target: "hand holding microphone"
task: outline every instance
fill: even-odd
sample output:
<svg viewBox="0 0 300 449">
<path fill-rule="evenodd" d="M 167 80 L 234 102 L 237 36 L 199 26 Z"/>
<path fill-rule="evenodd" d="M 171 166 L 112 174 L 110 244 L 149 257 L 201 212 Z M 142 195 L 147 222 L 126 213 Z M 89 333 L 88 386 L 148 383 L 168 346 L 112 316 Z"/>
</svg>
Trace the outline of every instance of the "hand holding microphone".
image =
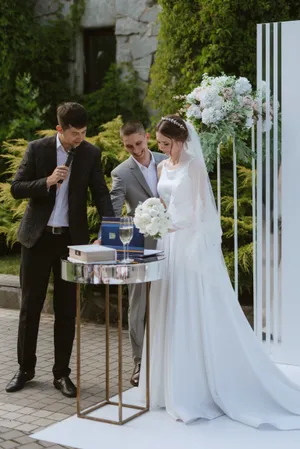
<svg viewBox="0 0 300 449">
<path fill-rule="evenodd" d="M 75 148 L 73 148 L 68 151 L 68 154 L 67 159 L 65 164 L 60 166 L 57 166 L 53 172 L 47 179 L 47 187 L 48 189 L 53 185 L 57 185 L 55 184 L 61 185 L 63 181 L 67 178 L 70 166 L 74 157 L 75 152 Z"/>
<path fill-rule="evenodd" d="M 71 148 L 68 152 L 67 160 L 66 161 L 64 166 L 61 167 L 69 167 L 71 164 L 73 160 L 75 153 L 75 148 Z M 67 170 L 66 176 L 58 180 L 58 184 L 62 184 L 63 180 L 67 177 L 68 172 Z"/>
</svg>

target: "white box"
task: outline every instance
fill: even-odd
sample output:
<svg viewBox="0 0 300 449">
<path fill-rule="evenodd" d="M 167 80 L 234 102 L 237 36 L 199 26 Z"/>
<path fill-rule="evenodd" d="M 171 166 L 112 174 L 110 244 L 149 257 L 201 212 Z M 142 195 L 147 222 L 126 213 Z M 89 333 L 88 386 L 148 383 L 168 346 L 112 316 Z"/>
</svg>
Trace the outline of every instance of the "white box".
<svg viewBox="0 0 300 449">
<path fill-rule="evenodd" d="M 117 260 L 117 253 L 115 249 L 95 244 L 90 244 L 88 245 L 82 245 L 68 246 L 69 250 L 69 257 L 72 261 L 76 261 L 84 263 L 115 263 Z"/>
</svg>

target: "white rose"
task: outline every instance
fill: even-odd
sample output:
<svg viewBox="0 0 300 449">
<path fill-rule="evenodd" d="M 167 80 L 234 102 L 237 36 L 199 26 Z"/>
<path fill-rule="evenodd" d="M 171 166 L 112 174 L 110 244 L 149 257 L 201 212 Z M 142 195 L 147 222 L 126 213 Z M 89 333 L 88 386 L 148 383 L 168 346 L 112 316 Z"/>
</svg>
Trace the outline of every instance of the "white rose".
<svg viewBox="0 0 300 449">
<path fill-rule="evenodd" d="M 146 221 L 144 222 L 149 222 L 151 221 L 151 217 L 149 213 L 148 212 L 144 212 L 142 215 L 142 220 Z"/>
<path fill-rule="evenodd" d="M 157 217 L 159 215 L 159 211 L 155 210 L 157 209 L 152 208 L 150 212 L 151 217 Z"/>
<path fill-rule="evenodd" d="M 150 223 L 148 224 L 147 224 L 145 229 L 147 234 L 149 235 L 153 235 L 152 224 Z"/>
<path fill-rule="evenodd" d="M 161 221 L 158 217 L 152 217 L 151 222 L 153 225 L 159 226 L 159 225 Z"/>
<path fill-rule="evenodd" d="M 133 221 L 135 225 L 135 226 L 139 227 L 140 225 L 140 218 L 137 216 L 135 216 L 133 220 Z"/>
<path fill-rule="evenodd" d="M 154 206 L 160 204 L 160 200 L 157 198 L 150 198 L 146 200 L 143 204 L 143 206 L 147 207 L 152 206 Z"/>
</svg>

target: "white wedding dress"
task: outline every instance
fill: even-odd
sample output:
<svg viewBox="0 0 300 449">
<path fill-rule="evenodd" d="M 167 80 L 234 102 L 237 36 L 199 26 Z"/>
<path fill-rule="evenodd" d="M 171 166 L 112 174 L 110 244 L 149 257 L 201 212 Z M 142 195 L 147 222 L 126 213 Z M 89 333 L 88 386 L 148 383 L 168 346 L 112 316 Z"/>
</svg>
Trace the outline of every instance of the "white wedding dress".
<svg viewBox="0 0 300 449">
<path fill-rule="evenodd" d="M 202 181 L 201 174 L 205 175 L 197 159 L 185 153 L 176 169 L 167 169 L 167 163 L 163 166 L 158 186 L 159 195 L 164 201 L 171 215 L 172 225 L 175 230 L 158 242 L 158 247 L 164 250 L 166 260 L 163 280 L 152 283 L 150 297 L 150 387 L 151 409 L 164 408 L 175 419 L 188 423 L 200 418 L 213 419 L 224 414 L 235 420 L 254 427 L 268 424 L 280 429 L 300 429 L 300 387 L 291 382 L 270 359 L 255 336 L 235 296 L 224 261 L 215 220 L 209 219 L 209 214 L 205 217 L 203 202 L 201 198 Z M 139 393 L 145 398 L 145 357 L 143 357 Z"/>
</svg>

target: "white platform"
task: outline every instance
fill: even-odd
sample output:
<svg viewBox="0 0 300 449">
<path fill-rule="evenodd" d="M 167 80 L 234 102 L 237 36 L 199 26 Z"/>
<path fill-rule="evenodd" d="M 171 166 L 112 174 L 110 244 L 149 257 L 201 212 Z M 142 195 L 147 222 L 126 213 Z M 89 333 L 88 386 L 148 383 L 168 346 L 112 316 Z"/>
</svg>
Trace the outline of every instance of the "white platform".
<svg viewBox="0 0 300 449">
<path fill-rule="evenodd" d="M 106 424 L 78 418 L 74 416 L 32 435 L 36 439 L 43 440 L 80 449 L 95 449 L 108 447 L 112 449 L 220 449 L 265 449 L 269 447 L 273 449 L 300 449 L 300 431 L 280 431 L 269 428 L 258 430 L 233 421 L 225 416 L 216 419 L 212 421 L 200 420 L 188 425 L 174 421 L 164 410 L 149 412 L 122 426 Z M 279 366 L 294 382 L 300 385 L 300 367 L 286 366 Z M 92 413 L 92 416 L 100 416 L 108 418 L 116 418 L 117 407 L 108 406 Z M 124 393 L 124 399 L 132 404 L 137 403 L 137 389 L 131 389 Z"/>
</svg>

